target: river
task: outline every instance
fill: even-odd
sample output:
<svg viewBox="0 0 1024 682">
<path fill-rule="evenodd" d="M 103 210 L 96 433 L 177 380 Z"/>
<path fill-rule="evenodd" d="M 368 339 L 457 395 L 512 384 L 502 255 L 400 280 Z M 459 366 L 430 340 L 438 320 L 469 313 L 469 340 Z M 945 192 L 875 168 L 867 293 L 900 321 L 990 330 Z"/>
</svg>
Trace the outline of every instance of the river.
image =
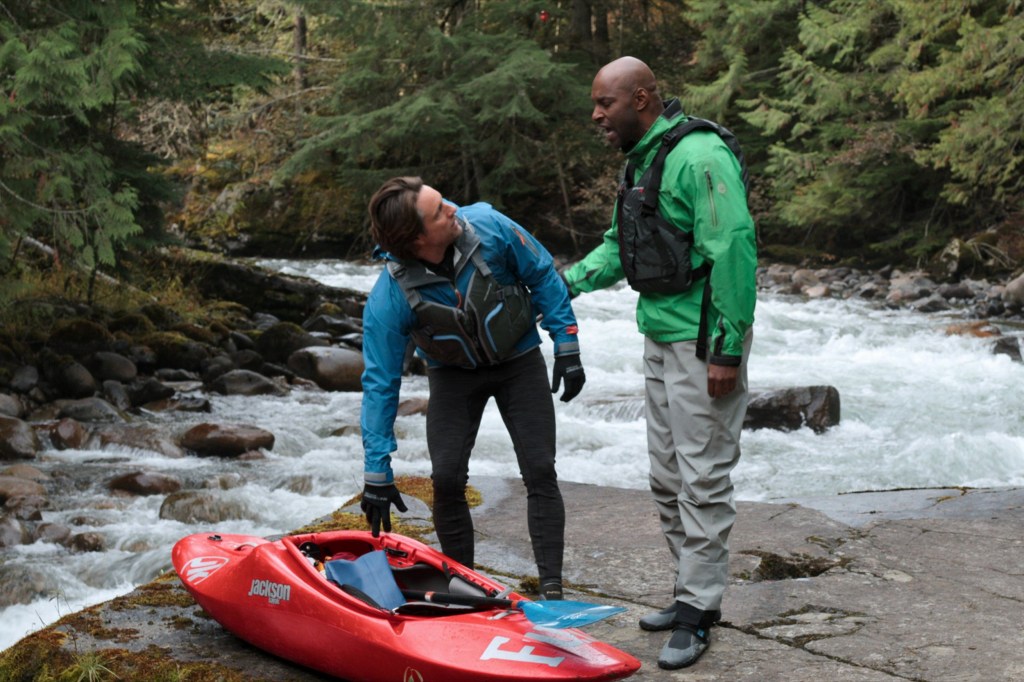
<svg viewBox="0 0 1024 682">
<path fill-rule="evenodd" d="M 751 389 L 825 384 L 837 387 L 843 408 L 840 425 L 819 436 L 808 429 L 788 433 L 766 430 L 744 432 L 743 456 L 733 475 L 738 499 L 760 501 L 868 490 L 945 486 L 991 487 L 1024 485 L 1024 426 L 1018 412 L 1024 401 L 1024 365 L 991 352 L 991 340 L 945 335 L 955 317 L 879 309 L 864 301 L 814 300 L 767 295 L 759 298 L 749 372 Z M 47 451 L 34 464 L 44 471 L 72 481 L 43 519 L 72 526 L 75 532 L 95 531 L 105 538 L 107 551 L 74 555 L 58 545 L 39 543 L 0 550 L 0 568 L 4 581 L 44 576 L 55 596 L 0 609 L 0 650 L 65 614 L 124 593 L 170 568 L 169 549 L 181 536 L 214 529 L 159 519 L 162 497 L 112 498 L 104 483 L 116 474 L 139 469 L 177 475 L 189 487 L 212 489 L 237 504 L 242 519 L 222 522 L 215 530 L 267 535 L 285 532 L 336 509 L 362 488 L 362 450 L 358 434 L 337 432 L 341 426 L 358 424 L 360 395 L 300 389 L 285 397 L 228 397 L 210 394 L 213 415 L 170 414 L 150 417 L 180 431 L 200 421 L 251 423 L 274 432 L 277 443 L 265 459 L 245 462 L 207 458 L 170 459 L 151 452 L 120 449 Z M 641 368 L 642 341 L 634 324 L 635 293 L 622 286 L 575 299 L 587 383 L 581 396 L 569 404 L 558 403 L 558 472 L 563 480 L 640 489 L 647 486 L 645 431 L 638 407 L 643 388 Z M 471 463 L 471 475 L 518 476 L 508 436 L 493 405 L 486 412 Z M 343 262 L 263 261 L 264 266 L 367 292 L 376 277 L 377 267 Z M 398 420 L 399 447 L 394 466 L 397 474 L 429 475 L 423 417 L 415 416 Z M 425 378 L 409 377 L 403 385 L 403 397 L 427 397 Z"/>
</svg>

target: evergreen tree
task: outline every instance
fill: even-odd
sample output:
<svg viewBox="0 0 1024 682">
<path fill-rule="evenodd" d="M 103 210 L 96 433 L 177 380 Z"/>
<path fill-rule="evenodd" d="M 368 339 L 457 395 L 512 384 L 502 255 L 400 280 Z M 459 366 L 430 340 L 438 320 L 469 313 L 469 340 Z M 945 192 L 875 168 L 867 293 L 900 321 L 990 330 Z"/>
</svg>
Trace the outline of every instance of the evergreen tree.
<svg viewBox="0 0 1024 682">
<path fill-rule="evenodd" d="M 544 3 L 488 2 L 472 4 L 436 1 L 427 3 L 397 2 L 306 3 L 306 12 L 323 11 L 335 21 L 320 28 L 333 33 L 340 43 L 350 45 L 345 69 L 332 85 L 332 96 L 312 122 L 314 132 L 284 167 L 281 179 L 312 171 L 327 173 L 351 195 L 350 217 L 353 224 L 363 225 L 366 199 L 384 178 L 402 174 L 420 175 L 456 201 L 466 203 L 483 198 L 505 209 L 511 202 L 522 220 L 530 224 L 572 221 L 568 196 L 574 181 L 573 166 L 577 148 L 595 143 L 585 127 L 590 95 L 580 72 L 570 64 L 560 63 L 541 47 L 547 27 L 539 12 Z M 558 214 L 545 220 L 539 214 L 554 209 Z"/>
<path fill-rule="evenodd" d="M 161 160 L 131 138 L 140 103 L 157 99 L 188 101 L 225 95 L 236 85 L 265 83 L 269 62 L 207 52 L 196 39 L 195 6 L 174 6 L 158 0 L 50 0 L 46 2 L 0 2 L 0 202 L 0 257 L 7 259 L 21 239 L 34 236 L 55 247 L 63 259 L 86 266 L 94 279 L 99 267 L 115 265 L 116 251 L 145 228 L 159 229 L 159 205 L 171 196 L 169 183 L 152 169 Z M 87 296 L 92 298 L 92 277 Z"/>
<path fill-rule="evenodd" d="M 996 0 L 979 0 L 968 3 L 936 3 L 919 0 L 746 1 L 724 4 L 695 1 L 693 18 L 706 28 L 694 72 L 707 84 L 688 88 L 691 100 L 729 118 L 737 105 L 744 120 L 760 130 L 769 147 L 766 161 L 754 153 L 756 185 L 767 189 L 772 207 L 761 215 L 762 236 L 773 243 L 798 244 L 890 262 L 935 253 L 952 234 L 977 228 L 965 207 L 969 203 L 976 215 L 1007 216 L 1020 204 L 1021 115 L 1019 76 L 1022 54 L 1019 3 Z M 785 26 L 796 10 L 796 34 L 787 36 Z M 763 57 L 755 66 L 750 62 L 755 52 Z"/>
<path fill-rule="evenodd" d="M 764 172 L 770 179 L 779 229 L 793 230 L 806 242 L 839 254 L 861 251 L 872 244 L 890 258 L 914 238 L 907 227 L 933 198 L 913 157 L 914 146 L 920 143 L 918 132 L 902 124 L 903 112 L 892 98 L 905 71 L 904 53 L 898 49 L 901 24 L 891 2 L 836 0 L 828 3 L 808 4 L 800 16 L 798 42 L 781 55 L 776 91 L 742 103 L 751 110 L 744 116 L 776 139 Z"/>
<path fill-rule="evenodd" d="M 971 218 L 989 226 L 1005 219 L 1024 220 L 1024 91 L 1021 75 L 1024 71 L 1024 6 L 1019 2 L 976 2 L 966 13 L 922 3 L 898 2 L 913 52 L 921 55 L 918 60 L 932 68 L 909 70 L 896 95 L 916 125 L 938 131 L 931 144 L 917 151 L 916 160 L 934 169 L 948 171 L 941 198 L 957 206 L 971 205 Z"/>
</svg>

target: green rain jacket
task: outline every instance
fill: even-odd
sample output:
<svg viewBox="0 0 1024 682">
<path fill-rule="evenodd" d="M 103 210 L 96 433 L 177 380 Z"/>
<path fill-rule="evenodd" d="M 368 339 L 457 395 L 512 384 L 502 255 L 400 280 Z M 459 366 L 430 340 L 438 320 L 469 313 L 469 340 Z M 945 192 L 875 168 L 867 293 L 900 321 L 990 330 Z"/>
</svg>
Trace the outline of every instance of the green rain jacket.
<svg viewBox="0 0 1024 682">
<path fill-rule="evenodd" d="M 742 357 L 744 337 L 752 325 L 756 296 L 756 253 L 754 224 L 747 206 L 740 165 L 733 153 L 717 134 L 711 131 L 697 130 L 684 137 L 666 158 L 659 198 L 659 209 L 663 217 L 680 229 L 693 233 L 692 266 L 696 268 L 707 262 L 711 263 L 711 304 L 708 311 L 710 363 L 736 365 Z M 670 294 L 640 294 L 637 307 L 637 321 L 640 332 L 655 341 L 665 343 L 696 340 L 705 281 L 701 278 L 687 292 Z M 564 277 L 572 295 L 609 287 L 625 277 L 619 256 L 616 206 L 611 228 L 605 233 L 602 244 L 565 272 Z M 680 114 L 671 119 L 660 116 L 627 156 L 636 166 L 635 178 L 639 179 L 653 161 L 665 133 L 688 118 Z"/>
</svg>

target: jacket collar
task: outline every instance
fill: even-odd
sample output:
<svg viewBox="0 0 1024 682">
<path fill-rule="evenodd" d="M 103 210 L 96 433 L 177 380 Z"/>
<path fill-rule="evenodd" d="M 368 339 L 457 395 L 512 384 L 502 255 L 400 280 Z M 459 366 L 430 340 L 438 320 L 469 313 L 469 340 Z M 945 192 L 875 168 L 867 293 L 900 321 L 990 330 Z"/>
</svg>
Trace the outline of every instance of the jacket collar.
<svg viewBox="0 0 1024 682">
<path fill-rule="evenodd" d="M 673 98 L 665 101 L 665 111 L 656 120 L 637 144 L 627 154 L 627 159 L 631 162 L 640 170 L 645 169 L 652 161 L 661 143 L 662 136 L 678 124 L 681 117 L 685 120 L 685 116 L 678 98 Z"/>
<path fill-rule="evenodd" d="M 427 284 L 449 282 L 447 278 L 434 272 L 426 267 L 422 262 L 416 259 L 398 259 L 391 254 L 382 250 L 378 246 L 373 253 L 375 257 L 398 263 L 401 273 L 391 270 L 397 276 L 405 275 L 408 279 L 408 285 L 412 288 L 423 286 Z M 457 219 L 462 225 L 462 234 L 455 240 L 454 271 L 456 275 L 463 269 L 475 250 L 480 247 L 480 240 L 468 221 L 457 215 Z"/>
</svg>

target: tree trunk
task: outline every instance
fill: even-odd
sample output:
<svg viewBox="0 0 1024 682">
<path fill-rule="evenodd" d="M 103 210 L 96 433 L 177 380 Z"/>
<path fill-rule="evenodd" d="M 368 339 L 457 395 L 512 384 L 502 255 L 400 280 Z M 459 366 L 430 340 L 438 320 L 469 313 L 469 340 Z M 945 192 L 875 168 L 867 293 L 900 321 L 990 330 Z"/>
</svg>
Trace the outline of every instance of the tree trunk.
<svg viewBox="0 0 1024 682">
<path fill-rule="evenodd" d="M 294 29 L 293 28 L 295 66 L 293 72 L 297 91 L 305 90 L 308 86 L 305 61 L 308 32 L 306 18 L 302 13 L 298 13 L 295 18 Z"/>
<path fill-rule="evenodd" d="M 594 0 L 592 7 L 594 25 L 593 42 L 593 51 L 594 61 L 596 65 L 603 65 L 609 62 L 610 45 L 607 6 L 607 0 Z"/>
<path fill-rule="evenodd" d="M 573 0 L 569 37 L 569 49 L 584 51 L 593 56 L 592 16 L 592 12 L 590 0 Z"/>
<path fill-rule="evenodd" d="M 556 140 L 552 140 L 552 146 L 560 190 L 562 196 L 565 213 L 566 226 L 571 238 L 574 253 L 579 253 L 579 243 L 578 236 L 573 221 L 571 209 L 571 199 L 558 145 Z"/>
</svg>

